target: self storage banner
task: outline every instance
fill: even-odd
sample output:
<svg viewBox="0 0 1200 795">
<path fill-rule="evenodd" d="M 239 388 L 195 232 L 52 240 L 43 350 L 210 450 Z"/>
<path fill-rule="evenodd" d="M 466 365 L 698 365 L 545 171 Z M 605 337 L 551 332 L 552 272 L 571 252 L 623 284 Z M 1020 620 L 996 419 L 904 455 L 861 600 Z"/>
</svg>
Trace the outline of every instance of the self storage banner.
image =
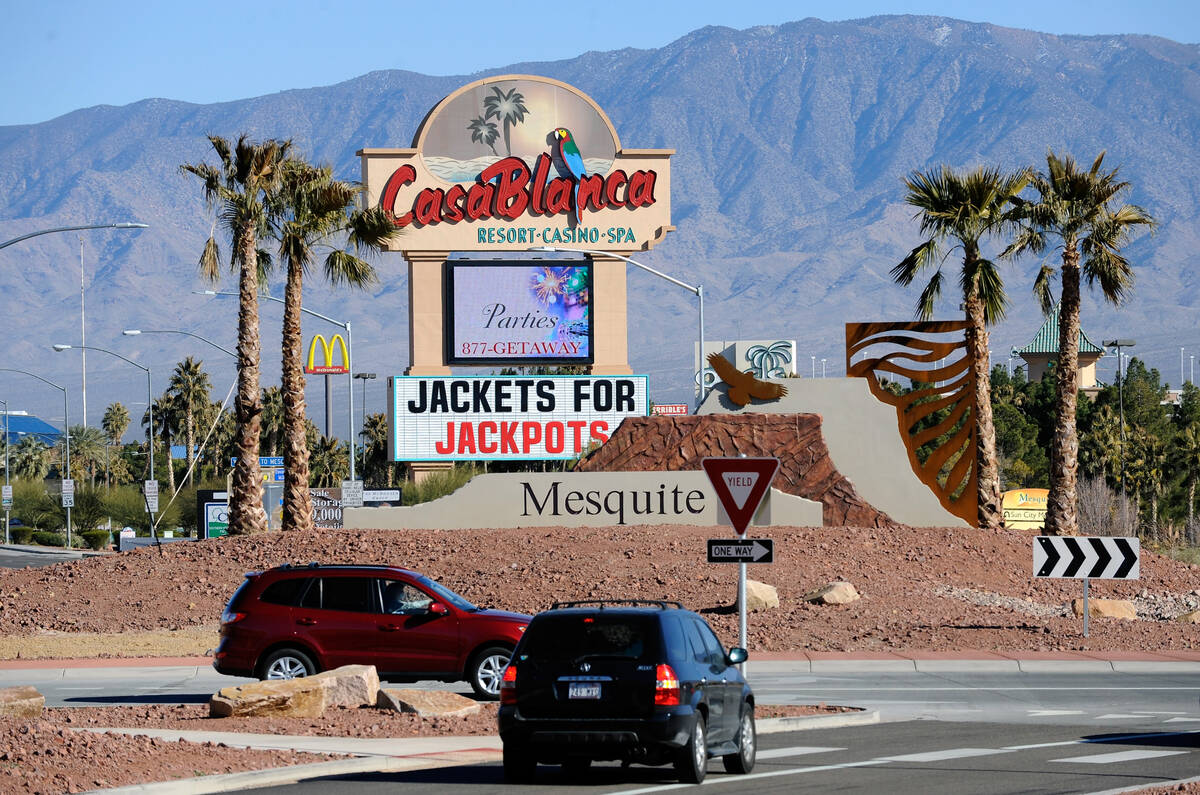
<svg viewBox="0 0 1200 795">
<path fill-rule="evenodd" d="M 442 377 L 396 376 L 389 379 L 390 447 L 395 461 L 513 460 L 574 459 L 592 445 L 604 443 L 625 417 L 648 415 L 648 388 L 646 376 L 625 376 L 530 376 Z"/>
</svg>

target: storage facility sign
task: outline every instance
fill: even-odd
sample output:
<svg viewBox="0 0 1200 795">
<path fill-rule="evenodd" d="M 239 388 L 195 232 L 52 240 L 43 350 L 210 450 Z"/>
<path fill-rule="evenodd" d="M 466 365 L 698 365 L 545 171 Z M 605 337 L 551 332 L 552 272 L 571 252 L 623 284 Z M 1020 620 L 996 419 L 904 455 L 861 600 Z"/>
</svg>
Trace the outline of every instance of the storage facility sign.
<svg viewBox="0 0 1200 795">
<path fill-rule="evenodd" d="M 647 250 L 670 230 L 670 150 L 623 150 L 612 122 L 591 98 L 563 82 L 527 74 L 489 77 L 464 86 L 441 101 L 422 122 L 410 149 L 367 149 L 359 150 L 369 201 L 384 210 L 403 233 L 391 239 L 391 249 L 404 251 L 525 250 L 535 246 L 565 246 L 617 251 Z"/>
<path fill-rule="evenodd" d="M 648 387 L 646 376 L 634 376 L 389 377 L 389 446 L 395 461 L 513 460 L 570 459 L 607 440 L 624 418 L 648 414 Z"/>
</svg>

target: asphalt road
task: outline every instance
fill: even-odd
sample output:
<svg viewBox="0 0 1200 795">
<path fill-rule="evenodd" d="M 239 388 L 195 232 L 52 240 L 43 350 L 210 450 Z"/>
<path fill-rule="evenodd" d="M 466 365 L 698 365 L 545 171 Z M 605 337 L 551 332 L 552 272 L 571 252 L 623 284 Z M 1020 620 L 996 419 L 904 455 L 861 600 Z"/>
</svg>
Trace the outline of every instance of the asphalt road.
<svg viewBox="0 0 1200 795">
<path fill-rule="evenodd" d="M 7 568 L 23 568 L 29 566 L 45 566 L 60 562 L 77 559 L 80 553 L 65 552 L 61 553 L 33 552 L 28 552 L 12 547 L 0 547 L 0 567 Z M 0 541 L 4 540 L 3 535 L 0 531 Z"/>
<path fill-rule="evenodd" d="M 1016 793 L 1090 793 L 1188 778 L 1200 771 L 1200 729 L 1165 731 L 1152 724 L 1141 729 L 1115 731 L 1090 725 L 1028 725 L 926 721 L 907 721 L 848 728 L 761 735 L 758 762 L 751 775 L 727 775 L 719 762 L 711 761 L 704 789 L 713 792 L 793 793 L 798 791 L 927 795 L 931 792 L 976 795 Z M 613 763 L 596 763 L 582 779 L 572 779 L 555 766 L 539 766 L 533 786 L 506 786 L 498 763 L 397 773 L 346 776 L 288 785 L 288 792 L 328 795 L 405 792 L 412 795 L 546 792 L 633 795 L 691 788 L 676 783 L 670 768 L 623 767 Z M 277 793 L 281 787 L 244 792 Z"/>
</svg>

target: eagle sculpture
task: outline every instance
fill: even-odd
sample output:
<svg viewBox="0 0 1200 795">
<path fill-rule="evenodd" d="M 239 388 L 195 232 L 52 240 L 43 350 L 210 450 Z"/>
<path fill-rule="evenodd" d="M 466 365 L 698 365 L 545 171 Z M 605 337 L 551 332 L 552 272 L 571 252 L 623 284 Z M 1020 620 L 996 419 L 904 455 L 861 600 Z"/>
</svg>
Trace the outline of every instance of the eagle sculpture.
<svg viewBox="0 0 1200 795">
<path fill-rule="evenodd" d="M 787 389 L 783 385 L 759 380 L 753 375 L 753 371 L 741 372 L 723 356 L 718 353 L 710 353 L 707 358 L 709 364 L 720 378 L 728 387 L 728 398 L 739 406 L 746 406 L 752 398 L 763 400 L 773 400 L 787 395 Z"/>
</svg>

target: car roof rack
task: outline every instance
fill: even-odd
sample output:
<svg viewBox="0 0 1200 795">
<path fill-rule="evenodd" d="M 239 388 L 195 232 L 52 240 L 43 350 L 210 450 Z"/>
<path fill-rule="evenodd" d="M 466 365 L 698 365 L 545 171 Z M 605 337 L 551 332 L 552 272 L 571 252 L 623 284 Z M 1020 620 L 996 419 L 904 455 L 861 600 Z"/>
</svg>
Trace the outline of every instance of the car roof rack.
<svg viewBox="0 0 1200 795">
<path fill-rule="evenodd" d="M 681 602 L 669 600 L 623 599 L 592 599 L 561 602 L 554 602 L 549 609 L 553 610 L 594 605 L 602 609 L 606 606 L 613 605 L 644 606 L 658 607 L 660 609 L 685 609 Z"/>
</svg>

